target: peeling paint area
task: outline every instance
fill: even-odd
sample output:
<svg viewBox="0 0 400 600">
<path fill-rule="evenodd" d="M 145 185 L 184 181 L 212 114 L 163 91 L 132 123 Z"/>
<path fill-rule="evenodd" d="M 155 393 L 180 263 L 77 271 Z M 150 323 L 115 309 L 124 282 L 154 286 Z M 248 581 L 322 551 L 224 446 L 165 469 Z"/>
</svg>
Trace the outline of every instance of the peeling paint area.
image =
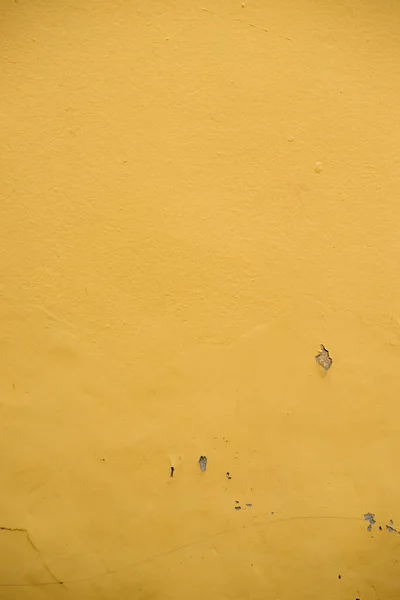
<svg viewBox="0 0 400 600">
<path fill-rule="evenodd" d="M 396 529 L 389 525 L 386 525 L 386 530 L 390 533 L 398 533 Z"/>
<path fill-rule="evenodd" d="M 369 512 L 364 514 L 364 518 L 369 524 L 367 528 L 368 532 L 372 530 L 372 526 L 376 523 L 375 516 L 375 514 Z"/>
<path fill-rule="evenodd" d="M 371 531 L 374 524 L 375 525 L 376 524 L 376 520 L 375 515 L 374 513 L 369 512 L 364 514 L 364 520 L 365 520 L 369 523 L 367 529 L 369 531 Z M 392 533 L 400 533 L 394 526 L 394 522 L 393 519 L 389 519 L 389 524 L 384 525 L 387 532 Z M 379 531 L 383 531 L 383 529 L 382 524 L 378 526 Z"/>
<path fill-rule="evenodd" d="M 201 472 L 205 472 L 207 468 L 207 460 L 206 456 L 200 456 L 199 461 L 198 460 Z"/>
<path fill-rule="evenodd" d="M 318 364 L 326 371 L 328 371 L 331 366 L 333 361 L 329 354 L 329 351 L 325 348 L 323 344 L 321 344 L 320 348 L 321 348 L 320 352 L 317 354 L 315 358 L 317 363 Z"/>
</svg>

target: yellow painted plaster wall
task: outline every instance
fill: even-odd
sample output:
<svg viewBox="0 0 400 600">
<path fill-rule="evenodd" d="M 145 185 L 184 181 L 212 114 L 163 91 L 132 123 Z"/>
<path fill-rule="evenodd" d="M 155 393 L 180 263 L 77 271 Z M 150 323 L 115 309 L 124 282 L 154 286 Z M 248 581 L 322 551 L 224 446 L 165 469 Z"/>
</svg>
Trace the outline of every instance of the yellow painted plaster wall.
<svg viewBox="0 0 400 600">
<path fill-rule="evenodd" d="M 400 598 L 400 535 L 385 526 L 400 531 L 400 391 L 399 370 L 400 348 L 400 4 L 393 0 L 188 1 L 100 0 L 93 1 L 5 0 L 0 7 L 0 158 L 1 162 L 0 395 L 0 599 L 273 600 L 388 600 Z M 334 364 L 326 374 L 314 358 L 322 342 L 330 352 Z M 207 472 L 200 473 L 198 456 L 207 455 Z M 363 514 L 376 514 L 371 532 Z"/>
</svg>

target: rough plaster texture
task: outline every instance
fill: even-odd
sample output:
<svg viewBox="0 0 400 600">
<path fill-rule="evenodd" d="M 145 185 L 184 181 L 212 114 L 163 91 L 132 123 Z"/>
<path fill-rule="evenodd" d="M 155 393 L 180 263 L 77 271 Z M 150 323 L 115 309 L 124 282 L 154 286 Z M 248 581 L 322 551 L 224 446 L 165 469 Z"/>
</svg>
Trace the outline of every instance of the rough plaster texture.
<svg viewBox="0 0 400 600">
<path fill-rule="evenodd" d="M 95 600 L 312 599 L 387 600 L 399 598 L 400 522 L 399 454 L 400 257 L 400 5 L 390 0 L 348 2 L 320 0 L 221 2 L 4 0 L 0 9 L 0 157 L 1 161 L 0 248 L 0 474 L 0 600 Z M 334 361 L 327 373 L 314 361 L 322 343 Z M 197 461 L 206 455 L 207 470 L 202 472 Z M 364 514 L 375 515 L 369 531 Z"/>
</svg>

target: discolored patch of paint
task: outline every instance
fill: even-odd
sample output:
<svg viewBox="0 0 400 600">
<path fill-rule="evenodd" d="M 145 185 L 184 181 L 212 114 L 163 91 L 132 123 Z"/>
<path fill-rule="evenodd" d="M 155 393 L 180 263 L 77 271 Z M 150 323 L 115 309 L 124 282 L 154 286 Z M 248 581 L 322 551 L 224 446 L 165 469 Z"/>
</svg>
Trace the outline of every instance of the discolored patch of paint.
<svg viewBox="0 0 400 600">
<path fill-rule="evenodd" d="M 329 351 L 325 348 L 323 344 L 321 344 L 321 351 L 317 354 L 315 358 L 317 363 L 327 371 L 331 366 L 333 361 L 329 354 Z"/>
<path fill-rule="evenodd" d="M 207 460 L 206 456 L 200 456 L 199 461 L 200 468 L 202 472 L 205 472 L 207 467 Z"/>
</svg>

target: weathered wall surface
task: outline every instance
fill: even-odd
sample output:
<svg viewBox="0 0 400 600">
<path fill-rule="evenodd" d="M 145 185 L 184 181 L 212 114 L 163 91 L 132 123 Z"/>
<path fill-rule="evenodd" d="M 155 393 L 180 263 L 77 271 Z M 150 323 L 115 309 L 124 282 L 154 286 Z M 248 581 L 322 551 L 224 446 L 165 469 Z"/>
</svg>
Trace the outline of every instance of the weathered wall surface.
<svg viewBox="0 0 400 600">
<path fill-rule="evenodd" d="M 292 0 L 277 2 L 90 1 L 70 3 L 19 0 L 3 2 L 0 11 L 1 88 L 0 93 L 1 224 L 0 251 L 0 469 L 0 599 L 98 600 L 305 599 L 387 600 L 399 598 L 400 535 L 385 526 L 400 530 L 399 437 L 400 281 L 400 101 L 400 7 L 395 1 Z M 323 342 L 334 361 L 328 373 L 317 365 L 314 357 Z M 369 532 L 363 514 L 373 512 L 376 521 Z M 207 456 L 207 472 L 200 472 L 198 456 Z"/>
</svg>

